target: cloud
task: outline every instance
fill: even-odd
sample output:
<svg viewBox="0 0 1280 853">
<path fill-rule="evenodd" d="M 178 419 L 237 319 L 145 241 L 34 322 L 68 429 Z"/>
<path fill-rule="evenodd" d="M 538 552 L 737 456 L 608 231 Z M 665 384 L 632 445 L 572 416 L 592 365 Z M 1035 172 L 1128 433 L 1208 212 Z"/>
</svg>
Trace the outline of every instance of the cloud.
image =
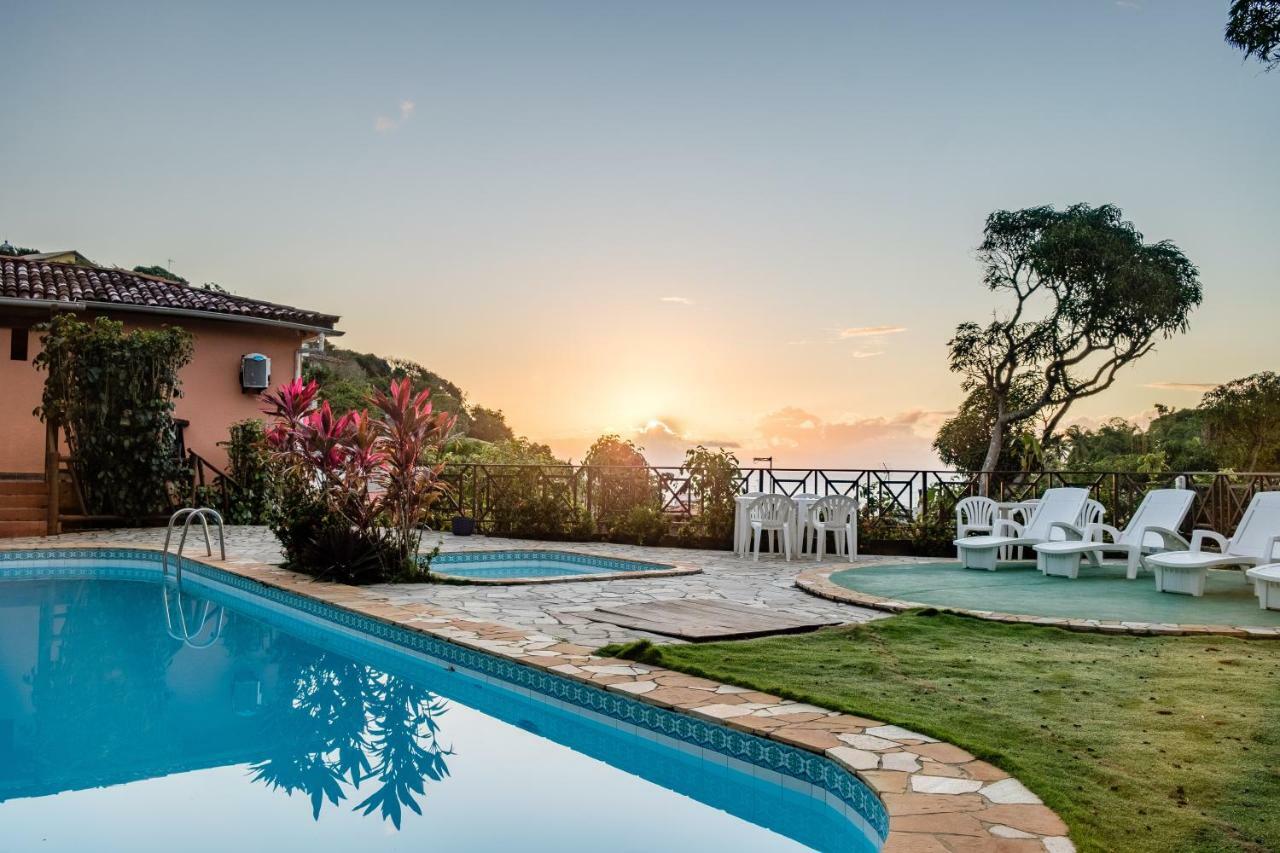
<svg viewBox="0 0 1280 853">
<path fill-rule="evenodd" d="M 1142 387 L 1153 389 L 1179 391 L 1201 393 L 1205 393 L 1219 386 L 1217 383 L 1162 382 L 1147 383 Z"/>
<path fill-rule="evenodd" d="M 854 350 L 851 354 L 853 358 L 858 359 L 870 358 L 879 356 L 885 354 L 885 350 L 872 351 Z"/>
<path fill-rule="evenodd" d="M 839 338 L 844 339 L 861 337 L 880 336 L 901 333 L 907 331 L 907 328 L 902 326 L 883 325 L 879 326 L 873 326 L 845 328 L 837 330 Z"/>
<path fill-rule="evenodd" d="M 686 451 L 699 445 L 713 449 L 721 448 L 734 449 L 739 447 L 739 443 L 733 440 L 698 437 L 685 434 L 675 418 L 665 417 L 652 420 L 623 437 L 629 438 L 642 448 L 646 458 L 651 464 L 661 466 L 682 464 Z"/>
<path fill-rule="evenodd" d="M 694 300 L 690 298 L 681 296 L 662 296 L 659 301 L 666 303 L 680 304 L 683 305 L 695 305 Z"/>
<path fill-rule="evenodd" d="M 885 417 L 846 416 L 834 421 L 826 421 L 814 414 L 798 407 L 785 407 L 763 416 L 758 423 L 758 439 L 746 445 L 750 449 L 742 455 L 773 455 L 775 468 L 792 467 L 812 467 L 860 469 L 890 467 L 914 469 L 940 467 L 930 446 L 938 425 L 951 413 L 922 410 L 912 410 Z"/>
<path fill-rule="evenodd" d="M 383 133 L 396 129 L 407 121 L 412 115 L 415 109 L 415 102 L 407 99 L 401 101 L 398 106 L 398 117 L 391 117 L 380 115 L 376 117 L 374 125 L 375 131 Z"/>
</svg>

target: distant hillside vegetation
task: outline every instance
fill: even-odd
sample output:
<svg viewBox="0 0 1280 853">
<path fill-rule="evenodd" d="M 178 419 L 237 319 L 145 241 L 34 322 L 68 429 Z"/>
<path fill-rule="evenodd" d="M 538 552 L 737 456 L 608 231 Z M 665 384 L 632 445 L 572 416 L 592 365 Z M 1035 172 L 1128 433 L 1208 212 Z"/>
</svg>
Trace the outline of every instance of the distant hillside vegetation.
<svg viewBox="0 0 1280 853">
<path fill-rule="evenodd" d="M 457 433 L 492 443 L 512 439 L 514 435 L 501 410 L 467 404 L 465 392 L 458 386 L 415 362 L 347 350 L 331 346 L 322 354 L 311 354 L 304 360 L 304 378 L 317 380 L 321 387 L 321 396 L 337 411 L 342 412 L 366 407 L 365 398 L 373 387 L 385 388 L 391 379 L 410 378 L 415 390 L 429 388 L 434 406 L 458 416 Z"/>
</svg>

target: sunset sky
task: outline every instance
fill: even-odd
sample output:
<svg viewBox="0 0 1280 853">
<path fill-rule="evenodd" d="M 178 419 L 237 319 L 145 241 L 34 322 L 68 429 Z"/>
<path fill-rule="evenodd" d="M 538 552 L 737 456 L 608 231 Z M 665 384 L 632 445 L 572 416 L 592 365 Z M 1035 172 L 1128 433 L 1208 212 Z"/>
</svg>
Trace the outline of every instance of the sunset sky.
<svg viewBox="0 0 1280 853">
<path fill-rule="evenodd" d="M 931 433 L 962 396 L 946 365 L 946 342 L 958 321 L 985 319 L 998 304 L 981 286 L 974 250 L 990 210 L 1044 204 L 1115 202 L 1151 240 L 1172 238 L 1201 269 L 1205 298 L 1189 333 L 1125 372 L 1114 389 L 1075 410 L 1082 419 L 1141 415 L 1157 403 L 1195 405 L 1200 386 L 1279 366 L 1280 79 L 1222 43 L 1227 3 L 1201 0 L 1074 0 L 1070 2 L 522 2 L 365 4 L 1 3 L 6 36 L 0 64 L 8 102 L 0 117 L 0 239 L 45 250 L 76 248 L 101 264 L 163 264 L 195 282 L 215 281 L 241 294 L 342 314 L 343 346 L 416 360 L 463 386 L 473 402 L 504 409 L 514 429 L 576 457 L 602 431 L 638 436 L 655 462 L 673 461 L 691 441 L 736 445 L 741 459 L 772 454 L 776 465 L 928 466 Z"/>
</svg>

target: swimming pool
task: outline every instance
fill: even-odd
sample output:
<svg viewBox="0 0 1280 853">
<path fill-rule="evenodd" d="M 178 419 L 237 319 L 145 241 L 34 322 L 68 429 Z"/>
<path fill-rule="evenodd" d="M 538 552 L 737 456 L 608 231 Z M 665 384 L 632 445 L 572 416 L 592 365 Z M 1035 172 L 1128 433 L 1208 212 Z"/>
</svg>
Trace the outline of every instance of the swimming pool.
<svg viewBox="0 0 1280 853">
<path fill-rule="evenodd" d="M 549 550 L 495 550 L 488 551 L 454 552 L 435 555 L 430 562 L 431 571 L 446 577 L 476 583 L 535 583 L 615 579 L 621 577 L 647 577 L 699 573 L 697 567 L 608 557 L 598 555 Z"/>
<path fill-rule="evenodd" d="M 5 850 L 343 850 L 373 843 L 380 849 L 517 850 L 875 850 L 888 827 L 882 804 L 860 781 L 820 755 L 737 731 L 246 580 L 218 569 L 187 561 L 180 595 L 172 582 L 160 584 L 156 554 L 125 552 L 0 555 L 0 822 Z"/>
</svg>

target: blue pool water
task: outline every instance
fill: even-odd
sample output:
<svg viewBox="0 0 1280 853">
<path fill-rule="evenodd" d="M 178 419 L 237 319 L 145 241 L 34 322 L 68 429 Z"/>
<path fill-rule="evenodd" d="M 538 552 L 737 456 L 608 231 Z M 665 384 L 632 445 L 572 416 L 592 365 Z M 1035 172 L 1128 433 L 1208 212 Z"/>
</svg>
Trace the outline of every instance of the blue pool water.
<svg viewBox="0 0 1280 853">
<path fill-rule="evenodd" d="M 0 554 L 0 850 L 96 851 L 493 850 L 513 851 L 875 850 L 885 828 L 884 810 L 865 787 L 822 758 L 274 590 L 258 594 L 255 584 L 189 563 L 179 595 L 172 582 L 160 584 L 154 558 L 19 560 Z"/>
<path fill-rule="evenodd" d="M 441 554 L 432 559 L 430 565 L 433 572 L 451 577 L 465 579 L 567 578 L 576 576 L 618 574 L 672 570 L 672 565 L 567 552 L 532 550 L 511 550 L 507 551 L 469 552 Z"/>
</svg>

